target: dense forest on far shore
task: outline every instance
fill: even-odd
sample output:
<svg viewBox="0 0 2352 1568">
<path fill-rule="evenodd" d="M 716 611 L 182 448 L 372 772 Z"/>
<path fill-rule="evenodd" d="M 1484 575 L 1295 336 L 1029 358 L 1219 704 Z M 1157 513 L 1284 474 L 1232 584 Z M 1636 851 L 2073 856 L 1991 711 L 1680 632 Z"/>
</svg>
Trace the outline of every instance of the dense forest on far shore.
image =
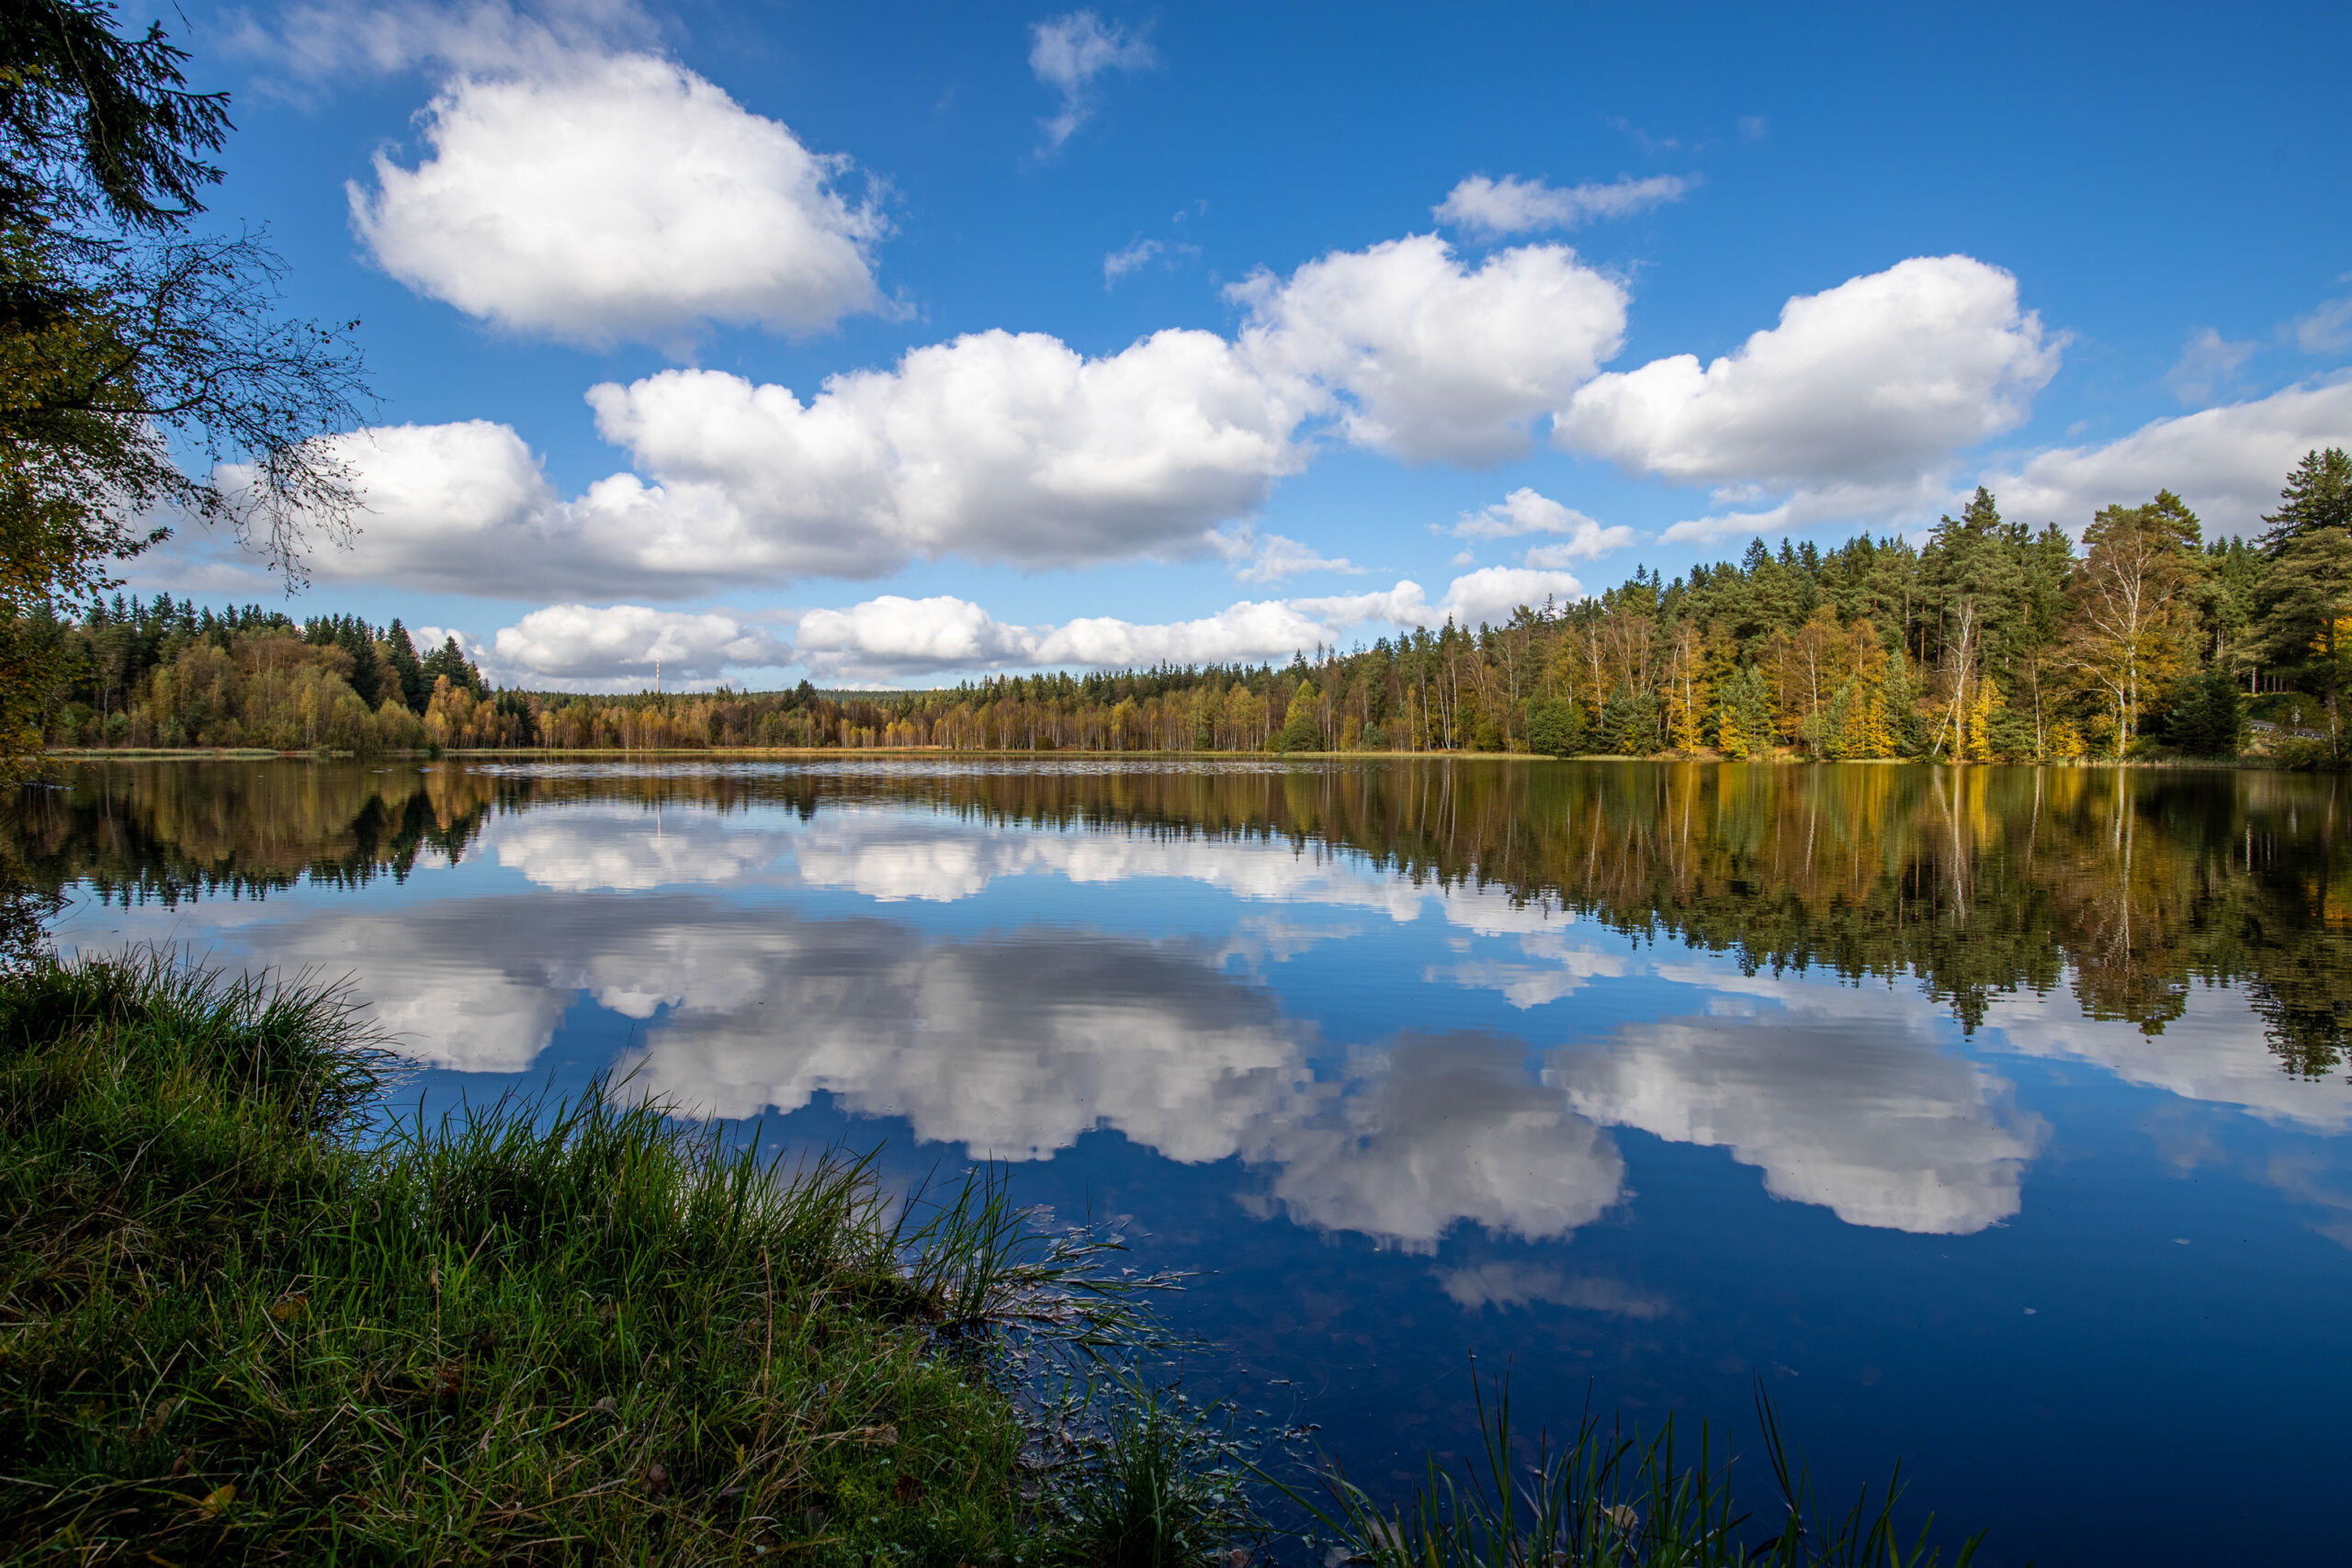
<svg viewBox="0 0 2352 1568">
<path fill-rule="evenodd" d="M 1108 673 L 991 677 L 946 690 L 863 694 L 816 692 L 582 694 L 491 688 L 454 640 L 420 656 L 399 620 L 380 630 L 349 615 L 296 620 L 254 606 L 217 613 L 164 596 L 97 605 L 74 620 L 47 614 L 15 629 L 57 675 L 45 705 L 47 739 L 59 746 L 320 748 L 364 753 L 413 748 L 938 748 L 961 750 L 1436 751 L 2040 761 L 2158 754 L 2229 757 L 2246 749 L 2250 718 L 2265 721 L 2264 747 L 2291 762 L 2339 761 L 2346 750 L 2339 701 L 2352 651 L 2352 457 L 2334 448 L 2306 455 L 2258 541 L 2203 538 L 2201 523 L 2173 493 L 2099 512 L 2078 547 L 2062 529 L 2007 523 L 1984 490 L 1917 547 L 1901 538 L 1857 537 L 1831 550 L 1786 543 L 1670 580 L 1637 568 L 1629 581 L 1571 605 L 1522 606 L 1504 625 L 1430 628 L 1283 665 L 1170 667 Z"/>
</svg>

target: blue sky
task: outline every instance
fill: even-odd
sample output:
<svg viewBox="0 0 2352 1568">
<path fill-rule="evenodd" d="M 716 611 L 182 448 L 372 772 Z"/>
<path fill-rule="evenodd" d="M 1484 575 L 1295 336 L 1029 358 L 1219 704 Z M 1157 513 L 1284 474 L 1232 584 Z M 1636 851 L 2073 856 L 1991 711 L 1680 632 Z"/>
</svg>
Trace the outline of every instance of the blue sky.
<svg viewBox="0 0 2352 1568">
<path fill-rule="evenodd" d="M 459 633 L 502 682 L 588 687 L 749 682 L 924 684 L 980 671 L 1265 657 L 1609 586 L 1641 563 L 1672 571 L 1768 540 L 1922 528 L 1983 479 L 2014 516 L 2080 529 L 2098 505 L 2179 490 L 2217 534 L 2247 530 L 2307 446 L 2352 441 L 2352 103 L 2325 67 L 2352 39 L 2341 7 L 1830 7 L 1341 6 L 526 6 L 486 4 L 193 8 L 180 28 L 239 119 L 214 219 L 268 226 L 299 313 L 355 318 L 379 404 L 345 450 L 368 491 L 359 541 L 318 550 L 295 613 L 348 609 Z M 280 593 L 232 544 L 194 532 L 138 564 L 134 583 L 215 600 Z"/>
</svg>

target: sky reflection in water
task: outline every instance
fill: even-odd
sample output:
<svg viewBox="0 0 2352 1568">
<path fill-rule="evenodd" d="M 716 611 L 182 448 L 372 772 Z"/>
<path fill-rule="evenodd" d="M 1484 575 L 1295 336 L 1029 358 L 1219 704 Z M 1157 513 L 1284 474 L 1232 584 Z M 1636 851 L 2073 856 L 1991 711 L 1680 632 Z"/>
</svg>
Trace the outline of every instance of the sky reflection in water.
<svg viewBox="0 0 2352 1568">
<path fill-rule="evenodd" d="M 80 891 L 59 933 L 67 946 L 179 941 L 229 961 L 345 975 L 421 1063 L 427 1102 L 616 1071 L 698 1113 L 768 1119 L 787 1140 L 880 1141 L 901 1178 L 964 1156 L 1016 1161 L 1023 1190 L 1065 1208 L 1132 1214 L 1148 1263 L 1211 1269 L 1180 1310 L 1233 1352 L 1207 1375 L 1271 1414 L 1319 1421 L 1335 1451 L 1375 1482 L 1463 1435 L 1472 1350 L 1557 1419 L 1584 1403 L 1714 1418 L 1747 1446 L 1747 1379 L 1762 1374 L 1826 1474 L 1856 1483 L 1903 1453 L 1924 1506 L 1997 1529 L 1996 1562 L 2181 1561 L 2328 1540 L 2321 1509 L 2259 1504 L 2279 1449 L 2320 1448 L 2352 1382 L 2352 1358 L 2330 1326 L 2352 1283 L 2352 1087 L 2338 1058 L 2347 1011 L 2340 785 L 2270 775 L 1568 766 L 395 768 L 110 765 L 28 807 L 16 840 L 33 872 Z"/>
</svg>

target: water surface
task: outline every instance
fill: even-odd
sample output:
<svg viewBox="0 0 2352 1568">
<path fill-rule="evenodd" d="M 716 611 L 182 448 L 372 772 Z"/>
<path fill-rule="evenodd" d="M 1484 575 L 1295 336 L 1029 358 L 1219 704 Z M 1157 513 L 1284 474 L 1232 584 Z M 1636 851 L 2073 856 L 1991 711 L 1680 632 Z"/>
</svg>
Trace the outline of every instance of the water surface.
<svg viewBox="0 0 2352 1568">
<path fill-rule="evenodd" d="M 1585 1404 L 1713 1421 L 1751 1454 L 1750 1380 L 1761 1376 L 1825 1479 L 1857 1485 L 1904 1456 L 1917 1504 L 1994 1530 L 1993 1562 L 2199 1562 L 2341 1551 L 2328 1472 L 2352 1377 L 2342 1313 L 2352 1298 L 2352 863 L 2342 782 L 2260 773 L 1542 763 L 1183 764 L 1080 761 L 623 765 L 95 763 L 24 797 L 9 842 L 27 869 L 73 897 L 58 932 L 67 949 L 173 941 L 228 962 L 345 975 L 424 1068 L 408 1090 L 434 1104 L 617 1072 L 705 1115 L 763 1119 L 770 1138 L 884 1145 L 895 1180 L 973 1156 L 1010 1161 L 1024 1197 L 1128 1221 L 1141 1265 L 1207 1269 L 1175 1310 L 1227 1352 L 1202 1373 L 1268 1425 L 1306 1420 L 1359 1478 L 1379 1484 L 1469 1431 L 1468 1356 L 1512 1371 L 1521 1408 L 1570 1416 Z"/>
</svg>

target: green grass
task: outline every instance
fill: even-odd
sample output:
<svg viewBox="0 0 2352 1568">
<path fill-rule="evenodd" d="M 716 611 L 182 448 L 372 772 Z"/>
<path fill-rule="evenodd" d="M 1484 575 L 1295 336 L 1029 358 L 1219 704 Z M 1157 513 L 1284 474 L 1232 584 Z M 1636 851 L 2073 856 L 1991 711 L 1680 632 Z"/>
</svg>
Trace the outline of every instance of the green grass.
<svg viewBox="0 0 2352 1568">
<path fill-rule="evenodd" d="M 797 1167 L 597 1085 L 564 1103 L 507 1099 L 433 1122 L 385 1115 L 399 1066 L 339 991 L 225 976 L 152 953 L 65 965 L 38 958 L 0 974 L 0 1562 L 164 1563 L 757 1562 L 1163 1568 L 1260 1560 L 1272 1542 L 1251 1500 L 1291 1482 L 1252 1463 L 1222 1413 L 1148 1384 L 1135 1369 L 1168 1350 L 1143 1303 L 1179 1280 L 1117 1269 L 1118 1237 L 1089 1226 L 1042 1228 L 989 1168 L 893 1202 L 865 1159 L 823 1153 Z M 1482 1407 L 1484 1468 L 1429 1477 L 1404 1506 L 1386 1506 L 1328 1470 L 1313 1510 L 1341 1558 L 1397 1568 L 1926 1565 L 1934 1556 L 1894 1533 L 1894 1486 L 1839 1516 L 1825 1512 L 1758 1395 L 1776 1499 L 1758 1517 L 1734 1511 L 1727 1473 L 1703 1436 L 1695 1466 L 1677 1455 L 1672 1424 L 1645 1444 L 1586 1419 L 1569 1445 L 1520 1442 L 1504 1390 Z"/>
<path fill-rule="evenodd" d="M 829 1155 L 797 1169 L 596 1092 L 552 1108 L 508 1100 L 435 1123 L 369 1127 L 394 1065 L 336 992 L 228 978 L 153 956 L 35 966 L 0 987 L 0 1558 L 50 1562 L 742 1562 L 942 1563 L 1077 1559 L 1065 1506 L 1105 1470 L 1098 1444 L 1052 1464 L 1029 1454 L 1008 1368 L 1023 1354 L 1083 1358 L 1129 1341 L 1131 1281 L 1095 1267 L 1113 1242 L 1087 1232 L 1038 1235 L 984 1175 L 931 1204 L 888 1205 L 865 1161 Z"/>
</svg>

